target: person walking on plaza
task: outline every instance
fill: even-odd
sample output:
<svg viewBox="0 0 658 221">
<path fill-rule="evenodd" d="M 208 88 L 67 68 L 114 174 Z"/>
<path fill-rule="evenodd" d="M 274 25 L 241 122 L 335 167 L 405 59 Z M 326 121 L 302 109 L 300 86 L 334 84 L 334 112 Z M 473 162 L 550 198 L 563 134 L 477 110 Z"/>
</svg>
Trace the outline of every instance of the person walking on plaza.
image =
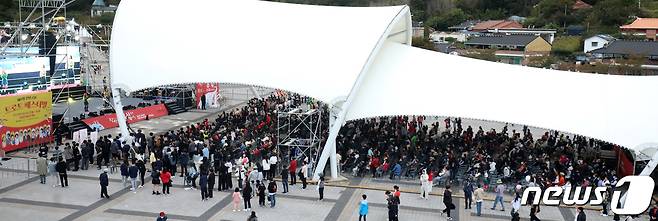
<svg viewBox="0 0 658 221">
<path fill-rule="evenodd" d="M 81 155 L 80 150 L 77 143 L 74 142 L 72 149 L 73 157 L 72 161 L 74 165 L 74 167 L 73 171 L 78 171 L 80 168 Z"/>
<path fill-rule="evenodd" d="M 401 193 L 400 188 L 399 190 L 399 186 L 395 185 L 393 187 L 394 191 L 393 194 L 392 192 L 393 196 L 397 198 L 398 202 L 400 201 Z"/>
<path fill-rule="evenodd" d="M 93 148 L 90 141 L 84 140 L 81 146 L 81 169 L 83 170 L 87 170 L 89 166 L 89 162 L 92 158 L 89 157 L 92 156 L 93 156 Z"/>
<path fill-rule="evenodd" d="M 68 186 L 67 169 L 68 166 L 66 162 L 65 163 L 62 157 L 61 158 L 60 156 L 59 161 L 56 166 L 56 171 L 57 171 L 59 175 L 60 181 L 62 187 L 66 187 Z"/>
<path fill-rule="evenodd" d="M 70 170 L 70 167 L 73 162 L 74 157 L 73 155 L 73 151 L 70 145 L 70 143 L 66 143 L 65 145 L 63 154 L 65 162 L 66 162 L 66 169 L 69 170 Z"/>
<path fill-rule="evenodd" d="M 264 158 L 261 163 L 263 170 L 263 178 L 269 180 L 270 176 L 270 166 L 269 159 Z"/>
<path fill-rule="evenodd" d="M 160 211 L 158 218 L 157 217 L 156 221 L 167 221 L 168 217 L 166 215 L 164 211 L 162 211 L 161 213 Z"/>
<path fill-rule="evenodd" d="M 207 200 L 208 192 L 208 175 L 202 173 L 199 180 L 200 191 L 201 193 L 202 201 L 206 201 Z"/>
<path fill-rule="evenodd" d="M 254 212 L 253 210 L 247 220 L 248 221 L 258 221 L 256 214 L 255 210 Z"/>
<path fill-rule="evenodd" d="M 140 183 L 139 188 L 143 188 L 144 184 L 145 186 L 145 181 L 144 179 L 146 171 L 146 169 L 144 161 L 141 159 L 139 159 L 136 163 L 137 169 L 138 167 L 139 173 Z"/>
<path fill-rule="evenodd" d="M 233 193 L 232 196 L 233 208 L 233 212 L 240 211 L 238 208 L 239 208 L 240 200 L 241 197 L 239 188 L 235 188 Z"/>
<path fill-rule="evenodd" d="M 51 157 L 49 161 L 48 162 L 48 172 L 54 182 L 53 187 L 56 187 L 58 182 L 57 179 L 58 173 L 56 168 L 58 163 L 57 164 L 57 159 L 59 158 Z"/>
<path fill-rule="evenodd" d="M 521 207 L 521 198 L 519 194 L 516 194 L 515 198 L 513 199 L 511 203 L 512 207 L 511 216 L 512 214 L 512 220 L 516 220 L 515 219 L 518 221 L 520 218 L 520 216 L 519 211 Z"/>
<path fill-rule="evenodd" d="M 37 172 L 40 178 L 40 183 L 42 184 L 46 184 L 46 177 L 48 173 L 48 163 L 46 158 L 41 154 L 40 154 L 36 161 L 37 167 Z"/>
<path fill-rule="evenodd" d="M 464 195 L 465 209 L 471 209 L 471 207 L 473 199 L 473 186 L 471 182 L 467 180 L 463 188 Z"/>
<path fill-rule="evenodd" d="M 366 194 L 363 194 L 362 197 L 362 199 L 359 205 L 359 221 L 361 221 L 363 217 L 363 220 L 364 221 L 366 221 L 366 217 L 368 213 L 368 203 Z"/>
<path fill-rule="evenodd" d="M 160 186 L 161 182 L 160 178 L 160 174 L 158 170 L 152 170 L 151 175 L 152 181 L 152 195 L 160 195 Z"/>
<path fill-rule="evenodd" d="M 253 191 L 250 185 L 245 185 L 245 187 L 242 191 L 242 199 L 243 197 L 245 211 L 247 211 L 251 210 L 251 203 L 250 201 L 252 197 L 252 191 Z"/>
<path fill-rule="evenodd" d="M 473 193 L 473 196 L 475 200 L 476 204 L 476 214 L 477 216 L 481 216 L 481 212 L 484 195 L 485 193 L 483 189 L 481 184 L 478 184 L 478 186 Z"/>
<path fill-rule="evenodd" d="M 293 186 L 296 184 L 296 179 L 297 173 L 296 175 L 297 165 L 297 160 L 293 159 L 291 159 L 289 168 L 290 180 L 290 185 L 294 185 Z"/>
<path fill-rule="evenodd" d="M 283 194 L 288 193 L 288 175 L 289 173 L 287 169 L 289 168 L 285 167 L 281 170 L 281 178 L 283 189 Z"/>
<path fill-rule="evenodd" d="M 576 217 L 576 221 L 586 221 L 587 219 L 586 220 L 586 215 L 583 210 L 583 207 L 577 207 L 577 213 L 578 213 Z"/>
<path fill-rule="evenodd" d="M 107 188 L 108 184 L 109 186 L 109 179 L 107 174 L 108 170 L 109 169 L 105 168 L 99 177 L 99 181 L 101 189 L 101 198 L 105 198 L 109 199 L 111 197 L 108 195 Z"/>
<path fill-rule="evenodd" d="M 455 208 L 455 206 L 452 202 L 452 190 L 450 189 L 450 185 L 446 185 L 443 196 L 443 202 L 445 206 L 445 209 L 441 211 L 442 216 L 444 213 L 447 214 L 447 218 L 448 220 L 452 220 L 451 214 L 451 210 Z"/>
<path fill-rule="evenodd" d="M 319 201 L 322 201 L 324 199 L 324 195 L 325 181 L 324 176 L 320 177 L 317 185 L 319 196 Z"/>
<path fill-rule="evenodd" d="M 162 173 L 161 171 L 160 178 L 160 179 L 162 183 L 162 194 L 168 195 L 169 193 L 170 195 L 171 180 L 171 173 L 166 169 L 164 169 Z"/>
<path fill-rule="evenodd" d="M 504 192 L 506 189 L 505 185 L 503 184 L 501 179 L 498 179 L 497 184 L 495 191 L 496 191 L 496 195 L 493 207 L 492 206 L 491 210 L 495 210 L 496 208 L 496 206 L 499 202 L 501 205 L 501 211 L 505 211 L 504 207 L 503 198 Z"/>
<path fill-rule="evenodd" d="M 650 208 L 648 213 L 649 217 L 649 220 L 652 221 L 658 221 L 658 204 L 654 204 L 654 205 L 651 209 Z"/>
<path fill-rule="evenodd" d="M 307 185 L 308 171 L 308 165 L 306 161 L 305 162 L 304 160 L 303 165 L 301 168 L 300 174 L 300 178 L 302 182 L 302 189 L 306 189 Z"/>
<path fill-rule="evenodd" d="M 120 173 L 122 177 L 122 182 L 124 189 L 126 186 L 129 178 L 129 174 L 128 170 L 129 166 L 127 161 L 123 161 L 123 162 L 120 166 Z"/>
<path fill-rule="evenodd" d="M 268 179 L 272 179 L 276 176 L 277 168 L 278 159 L 276 155 L 276 154 L 273 153 L 270 157 L 269 160 L 270 166 L 270 170 Z"/>
<path fill-rule="evenodd" d="M 421 187 L 420 194 L 420 198 L 422 198 L 428 200 L 429 198 L 429 188 L 431 185 L 431 183 L 429 181 L 429 176 L 427 173 L 426 169 L 423 169 L 420 178 Z"/>
<path fill-rule="evenodd" d="M 270 204 L 270 208 L 274 208 L 276 204 L 276 197 L 277 187 L 276 183 L 273 179 L 269 181 L 268 188 L 268 192 Z"/>
<path fill-rule="evenodd" d="M 264 207 L 265 205 L 265 193 L 266 189 L 264 185 L 258 181 L 256 181 L 256 185 L 257 193 L 259 201 L 259 206 Z"/>
<path fill-rule="evenodd" d="M 398 221 L 398 209 L 399 203 L 398 198 L 393 195 L 390 191 L 386 191 L 385 193 L 387 202 L 388 214 L 388 220 L 391 221 Z"/>
<path fill-rule="evenodd" d="M 128 169 L 131 185 L 131 189 L 129 190 L 136 192 L 137 188 L 137 179 L 139 171 L 138 167 L 133 163 Z"/>
<path fill-rule="evenodd" d="M 537 216 L 537 215 L 540 211 L 540 209 L 539 205 L 533 205 L 531 206 L 530 215 L 530 221 L 541 221 Z"/>
<path fill-rule="evenodd" d="M 215 174 L 214 169 L 210 169 L 208 176 L 208 180 L 207 197 L 209 198 L 213 198 L 213 194 L 215 182 Z"/>
</svg>

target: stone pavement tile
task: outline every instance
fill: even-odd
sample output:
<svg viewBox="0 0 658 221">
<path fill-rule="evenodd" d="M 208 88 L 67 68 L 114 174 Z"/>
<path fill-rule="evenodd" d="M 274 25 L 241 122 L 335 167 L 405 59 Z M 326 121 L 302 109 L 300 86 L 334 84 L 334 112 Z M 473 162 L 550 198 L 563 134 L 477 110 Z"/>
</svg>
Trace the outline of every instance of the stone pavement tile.
<svg viewBox="0 0 658 221">
<path fill-rule="evenodd" d="M 99 214 L 95 214 L 85 219 L 87 221 L 110 221 L 108 220 L 115 221 L 151 221 L 156 220 L 157 216 L 150 217 L 138 216 L 127 215 L 111 213 L 103 213 Z M 180 219 L 168 218 L 168 220 L 166 221 L 183 221 Z"/>
<path fill-rule="evenodd" d="M 10 220 L 31 221 L 58 220 L 70 214 L 72 214 L 75 210 L 48 207 L 19 204 L 0 202 L 0 220 Z"/>
<path fill-rule="evenodd" d="M 16 185 L 20 186 L 30 180 L 34 181 L 35 179 L 38 180 L 38 178 L 33 175 L 29 178 L 24 174 L 12 173 L 10 174 L 5 174 L 1 176 L 0 177 L 0 194 L 4 193 L 7 189 L 11 189 L 14 187 L 18 187 L 14 185 Z"/>
<path fill-rule="evenodd" d="M 120 215 L 129 216 L 141 217 L 148 218 L 157 217 L 159 216 L 159 212 L 146 212 L 138 211 L 124 210 L 108 209 L 104 211 L 103 212 L 103 213 Z M 169 213 L 168 212 L 167 217 L 173 219 L 177 219 L 191 221 L 196 220 L 199 218 L 197 217 L 178 215 Z"/>
<path fill-rule="evenodd" d="M 65 209 L 78 210 L 86 208 L 84 206 L 80 206 L 67 204 L 63 204 L 47 202 L 37 201 L 26 200 L 13 198 L 0 198 L 0 202 L 9 203 L 20 205 L 20 204 L 24 205 L 37 206 L 45 207 L 58 208 Z"/>
<path fill-rule="evenodd" d="M 405 210 L 400 210 L 399 215 L 399 220 L 415 221 L 430 221 L 443 220 L 447 220 L 446 216 L 442 216 L 437 213 L 422 212 Z M 388 220 L 388 208 L 374 207 L 369 207 L 369 212 L 367 216 L 367 220 L 380 221 Z M 348 215 L 349 219 L 347 220 L 358 220 L 359 214 L 356 211 Z"/>
<path fill-rule="evenodd" d="M 375 179 L 369 178 L 364 178 L 364 183 L 363 181 L 362 186 L 366 186 L 370 188 L 388 189 L 392 190 L 394 185 L 399 185 L 401 192 L 420 192 L 421 185 L 415 180 L 391 180 L 386 178 L 384 179 L 379 178 Z M 431 194 L 437 194 L 442 193 L 444 189 L 436 186 L 432 188 Z M 460 190 L 458 191 L 453 188 L 453 195 L 457 194 L 461 194 Z"/>
<path fill-rule="evenodd" d="M 296 185 L 294 186 L 289 186 L 289 191 L 286 195 L 300 196 L 315 199 L 319 199 L 319 194 L 316 185 L 308 185 L 306 189 L 301 189 L 301 185 Z M 337 200 L 345 189 L 346 188 L 340 187 L 334 187 L 326 186 L 324 192 L 324 199 L 330 199 Z M 279 192 L 283 191 L 283 188 L 280 182 L 277 182 Z"/>
<path fill-rule="evenodd" d="M 35 181 L 10 191 L 3 193 L 0 197 L 14 198 L 19 199 L 54 203 L 67 204 L 81 206 L 87 206 L 100 200 L 100 187 L 98 183 L 99 182 L 82 179 L 69 178 L 69 187 L 64 188 L 58 187 L 52 187 L 52 185 L 44 185 Z M 118 192 L 121 188 L 120 184 L 116 183 L 111 183 L 108 187 L 108 192 L 111 197 L 113 193 Z"/>
<path fill-rule="evenodd" d="M 90 180 L 93 179 L 93 180 L 97 180 L 100 174 L 103 170 L 98 170 L 96 165 L 90 165 L 88 170 L 68 171 L 69 178 L 72 178 L 71 177 L 84 179 L 86 178 Z M 110 179 L 110 183 L 111 182 L 121 181 L 121 177 L 118 166 L 115 172 L 114 173 L 108 172 L 108 178 Z M 147 174 L 146 173 L 145 178 L 149 176 L 151 174 Z M 103 169 L 106 167 L 102 167 Z"/>
<path fill-rule="evenodd" d="M 293 220 L 298 221 L 315 221 L 324 220 L 327 215 L 334 205 L 334 203 L 326 202 L 292 199 L 280 197 L 277 197 L 277 203 L 275 208 L 263 207 L 259 207 L 257 198 L 251 200 L 253 211 L 256 211 L 259 220 L 285 221 L 289 221 Z M 250 212 L 245 211 L 233 212 L 233 204 L 231 203 L 209 220 L 246 220 Z M 239 207 L 240 209 L 244 208 L 241 200 Z"/>
<path fill-rule="evenodd" d="M 118 204 L 114 205 L 111 209 L 116 210 L 121 210 L 147 212 L 156 213 L 160 211 L 165 211 L 172 214 L 197 217 L 200 216 L 214 205 L 225 197 L 230 194 L 227 192 L 223 192 L 213 191 L 214 197 L 206 201 L 201 201 L 200 190 L 185 190 L 181 188 L 170 188 L 171 194 L 169 195 L 152 195 L 152 185 L 148 185 L 143 188 L 138 190 L 137 193 L 127 193 L 125 200 Z"/>
<path fill-rule="evenodd" d="M 400 201 L 402 206 L 414 207 L 428 209 L 443 209 L 444 207 L 441 196 L 430 196 L 428 200 L 421 199 L 418 194 L 405 193 L 401 193 Z M 360 196 L 365 193 L 369 202 L 386 204 L 386 196 L 383 191 L 377 190 L 362 190 L 360 189 L 356 191 L 356 195 Z M 453 201 L 457 201 L 454 198 Z"/>
<path fill-rule="evenodd" d="M 609 212 L 609 216 L 605 217 L 600 215 L 600 211 L 596 210 L 585 210 L 586 217 L 588 221 L 608 221 L 613 220 L 613 217 L 612 212 Z M 649 218 L 645 213 L 637 218 L 633 219 L 636 220 L 649 220 Z M 571 209 L 570 207 L 571 213 L 572 211 L 575 217 L 576 214 L 576 209 Z M 619 219 L 623 220 L 627 217 L 622 215 Z"/>
</svg>

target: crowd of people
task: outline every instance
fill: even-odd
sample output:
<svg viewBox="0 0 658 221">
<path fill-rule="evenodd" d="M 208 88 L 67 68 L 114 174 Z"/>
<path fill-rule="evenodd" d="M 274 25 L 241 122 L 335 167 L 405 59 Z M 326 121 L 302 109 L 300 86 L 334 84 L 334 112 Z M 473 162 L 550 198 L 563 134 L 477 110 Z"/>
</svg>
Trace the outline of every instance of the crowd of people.
<svg viewBox="0 0 658 221">
<path fill-rule="evenodd" d="M 367 119 L 348 122 L 342 129 L 337 141 L 337 149 L 341 158 L 341 169 L 355 176 L 387 177 L 391 179 L 420 179 L 420 198 L 426 198 L 431 191 L 432 187 L 438 185 L 449 191 L 451 183 L 462 184 L 465 197 L 466 208 L 470 208 L 474 197 L 476 202 L 476 214 L 480 216 L 484 192 L 495 192 L 495 201 L 491 208 L 495 210 L 500 203 L 500 210 L 505 210 L 503 198 L 507 192 L 517 199 L 526 187 L 539 187 L 543 189 L 553 186 L 567 187 L 572 186 L 606 186 L 610 191 L 617 181 L 617 159 L 606 160 L 599 157 L 601 150 L 613 150 L 620 147 L 597 140 L 552 131 L 548 131 L 537 137 L 525 125 L 521 131 L 508 130 L 508 123 L 499 131 L 493 128 L 487 131 L 480 127 L 476 130 L 469 125 L 465 129 L 460 118 L 445 118 L 442 122 L 437 119 L 419 116 L 398 116 Z M 603 204 L 601 215 L 608 216 L 607 204 Z M 540 211 L 536 210 L 531 216 L 539 220 L 535 215 Z M 446 203 L 446 208 L 450 207 L 450 203 Z M 513 217 L 517 209 L 511 212 Z M 444 212 L 449 215 L 449 209 Z"/>
<path fill-rule="evenodd" d="M 252 99 L 244 107 L 219 114 L 215 120 L 210 119 L 160 134 L 146 134 L 139 130 L 131 134 L 129 139 L 124 140 L 120 134 L 115 136 L 107 135 L 94 140 L 90 137 L 80 143 L 68 142 L 49 148 L 45 146 L 39 149 L 38 170 L 43 170 L 43 184 L 49 171 L 56 171 L 62 182 L 57 186 L 68 187 L 67 175 L 68 171 L 88 170 L 93 163 L 100 172 L 101 198 L 111 198 L 107 193 L 108 180 L 107 173 L 120 173 L 124 187 L 136 192 L 147 185 L 145 177 L 150 179 L 153 195 L 170 194 L 173 181 L 178 174 L 187 188 L 200 190 L 201 200 L 205 201 L 213 197 L 213 191 L 233 191 L 234 211 L 251 211 L 251 198 L 258 198 L 259 206 L 275 208 L 279 184 L 273 178 L 280 175 L 283 179 L 283 193 L 288 193 L 288 185 L 297 185 L 297 180 L 301 181 L 302 189 L 306 189 L 310 170 L 307 157 L 298 151 L 290 150 L 284 154 L 286 161 L 281 163 L 275 144 L 276 129 L 273 119 L 275 112 L 306 103 L 313 105 L 318 105 L 298 95 L 277 94 L 264 99 Z M 319 189 L 319 200 L 323 199 L 324 181 Z M 244 203 L 244 209 L 238 204 Z M 150 171 L 150 176 L 145 175 Z"/>
<path fill-rule="evenodd" d="M 499 132 L 494 129 L 486 131 L 481 127 L 476 130 L 470 126 L 464 129 L 460 118 L 447 118 L 441 122 L 424 117 L 400 116 L 351 121 L 343 127 L 337 139 L 337 149 L 342 170 L 361 176 L 420 179 L 422 198 L 429 198 L 433 186 L 444 187 L 443 200 L 446 209 L 441 212 L 449 217 L 455 206 L 452 202 L 452 188 L 455 184 L 463 186 L 466 210 L 475 200 L 476 214 L 480 215 L 485 192 L 495 192 L 496 197 L 491 209 L 496 209 L 498 204 L 505 210 L 503 198 L 506 193 L 516 194 L 514 201 L 525 187 L 534 186 L 545 188 L 552 186 L 610 186 L 616 183 L 615 164 L 597 157 L 598 151 L 613 149 L 613 145 L 579 136 L 547 132 L 536 138 L 526 126 L 520 131 L 508 131 L 508 124 Z M 288 193 L 288 185 L 296 185 L 299 179 L 303 190 L 307 188 L 307 179 L 311 173 L 307 156 L 291 149 L 283 153 L 276 152 L 275 112 L 305 104 L 318 108 L 326 108 L 318 103 L 297 95 L 282 95 L 277 93 L 263 99 L 252 99 L 244 107 L 219 114 L 216 119 L 210 119 L 160 134 L 146 134 L 139 130 L 131 134 L 131 139 L 123 140 L 120 136 L 103 136 L 98 139 L 55 146 L 50 155 L 47 148 L 42 148 L 38 165 L 54 168 L 60 178 L 62 187 L 68 186 L 67 171 L 86 170 L 93 163 L 99 170 L 105 166 L 99 177 L 102 197 L 107 198 L 107 172 L 120 172 L 125 188 L 135 191 L 145 186 L 145 176 L 150 179 L 153 195 L 170 194 L 173 180 L 178 175 L 187 187 L 200 190 L 202 201 L 213 197 L 213 191 L 232 191 L 233 211 L 251 211 L 251 198 L 258 198 L 258 206 L 275 208 L 279 184 L 273 178 L 280 176 L 283 193 Z M 386 192 L 390 220 L 396 220 L 399 209 L 399 189 L 397 185 L 392 192 Z M 359 219 L 365 220 L 368 213 L 366 195 L 359 205 Z M 321 177 L 317 188 L 320 201 L 324 198 L 324 177 Z M 531 215 L 536 221 L 539 208 L 533 207 Z M 48 155 L 53 156 L 46 163 Z M 605 207 L 602 214 L 607 215 Z"/>
</svg>

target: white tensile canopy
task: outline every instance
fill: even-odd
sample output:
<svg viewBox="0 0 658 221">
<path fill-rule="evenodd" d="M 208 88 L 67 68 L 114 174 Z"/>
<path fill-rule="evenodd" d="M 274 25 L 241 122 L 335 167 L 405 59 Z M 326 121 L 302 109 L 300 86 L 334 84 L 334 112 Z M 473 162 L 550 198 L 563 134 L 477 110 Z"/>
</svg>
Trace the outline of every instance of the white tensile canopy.
<svg viewBox="0 0 658 221">
<path fill-rule="evenodd" d="M 340 128 L 347 120 L 392 115 L 423 115 L 450 116 L 508 122 L 569 132 L 599 139 L 631 148 L 658 142 L 658 116 L 656 112 L 658 93 L 658 77 L 613 76 L 568 72 L 509 65 L 443 54 L 411 47 L 411 16 L 407 6 L 356 8 L 300 5 L 247 0 L 191 0 L 183 4 L 169 0 L 122 1 L 115 17 L 111 46 L 112 87 L 115 98 L 119 87 L 128 92 L 162 85 L 207 82 L 235 83 L 284 89 L 319 99 L 330 104 L 337 109 L 327 142 L 317 168 L 324 168 L 327 159 L 331 157 L 332 178 L 337 176 L 335 161 L 335 139 Z M 123 134 L 127 134 L 125 119 L 119 119 Z M 123 116 L 119 100 L 115 99 L 118 116 Z"/>
</svg>

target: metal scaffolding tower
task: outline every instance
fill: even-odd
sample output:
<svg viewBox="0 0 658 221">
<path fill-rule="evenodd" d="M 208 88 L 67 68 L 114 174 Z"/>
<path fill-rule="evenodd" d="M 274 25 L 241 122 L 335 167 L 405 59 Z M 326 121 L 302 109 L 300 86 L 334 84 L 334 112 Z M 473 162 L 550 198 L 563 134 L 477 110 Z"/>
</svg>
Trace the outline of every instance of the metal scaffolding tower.
<svg viewBox="0 0 658 221">
<path fill-rule="evenodd" d="M 29 48 L 39 44 L 39 39 L 42 39 L 41 45 L 45 45 L 45 35 L 47 31 L 59 33 L 63 33 L 65 29 L 70 32 L 70 26 L 52 26 L 53 22 L 58 13 L 62 12 L 66 18 L 66 6 L 75 0 L 47 0 L 17 0 L 19 8 L 19 22 L 12 23 L 7 21 L 4 25 L 4 28 L 15 29 L 8 41 L 0 49 L 0 55 L 5 56 L 13 55 L 16 56 L 26 56 Z M 6 50 L 9 46 L 20 47 L 20 53 L 7 54 Z M 26 17 L 22 11 L 31 11 Z M 73 36 L 69 35 L 64 40 L 71 40 Z"/>
<path fill-rule="evenodd" d="M 305 104 L 301 107 L 279 112 L 277 114 L 277 151 L 282 162 L 290 162 L 291 159 L 306 160 L 309 164 L 309 169 L 313 168 L 316 164 L 318 156 L 319 148 L 321 148 L 321 141 L 322 111 L 319 109 L 309 109 L 307 104 Z"/>
</svg>

